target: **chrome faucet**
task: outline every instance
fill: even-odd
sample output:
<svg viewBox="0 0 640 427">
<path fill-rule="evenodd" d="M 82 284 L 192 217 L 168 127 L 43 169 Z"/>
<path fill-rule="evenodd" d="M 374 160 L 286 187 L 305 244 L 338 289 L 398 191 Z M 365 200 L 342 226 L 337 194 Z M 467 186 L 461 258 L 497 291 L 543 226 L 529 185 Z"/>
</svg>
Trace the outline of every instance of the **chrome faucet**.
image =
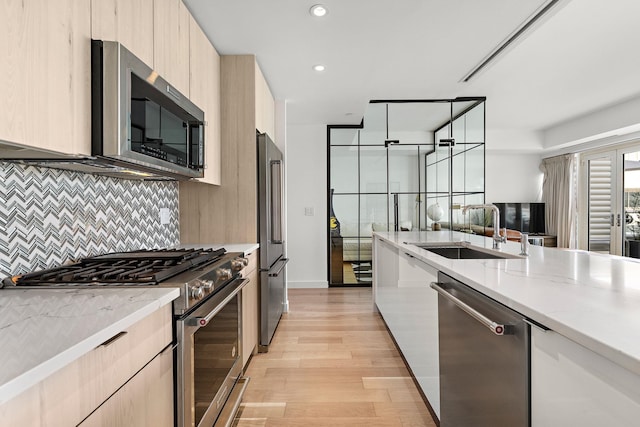
<svg viewBox="0 0 640 427">
<path fill-rule="evenodd" d="M 506 241 L 506 228 L 503 236 L 500 235 L 500 213 L 498 207 L 492 204 L 487 204 L 485 205 L 468 205 L 462 208 L 462 215 L 466 215 L 466 212 L 471 209 L 485 209 L 489 208 L 492 212 L 492 216 L 493 228 L 494 229 L 492 238 L 493 240 L 493 249 L 500 249 L 500 244 Z"/>
</svg>

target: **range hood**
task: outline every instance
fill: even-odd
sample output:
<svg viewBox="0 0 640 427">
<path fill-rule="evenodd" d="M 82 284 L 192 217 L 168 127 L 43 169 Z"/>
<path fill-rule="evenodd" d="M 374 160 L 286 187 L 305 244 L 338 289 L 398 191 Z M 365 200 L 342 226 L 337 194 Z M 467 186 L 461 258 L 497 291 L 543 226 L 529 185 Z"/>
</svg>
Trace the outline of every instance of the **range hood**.
<svg viewBox="0 0 640 427">
<path fill-rule="evenodd" d="M 152 168 L 98 156 L 77 156 L 63 154 L 52 151 L 27 147 L 16 144 L 0 141 L 0 161 L 4 161 L 23 165 L 59 169 L 124 179 L 164 181 L 173 180 L 187 180 L 191 178 L 168 170 L 161 170 L 157 168 Z"/>
</svg>

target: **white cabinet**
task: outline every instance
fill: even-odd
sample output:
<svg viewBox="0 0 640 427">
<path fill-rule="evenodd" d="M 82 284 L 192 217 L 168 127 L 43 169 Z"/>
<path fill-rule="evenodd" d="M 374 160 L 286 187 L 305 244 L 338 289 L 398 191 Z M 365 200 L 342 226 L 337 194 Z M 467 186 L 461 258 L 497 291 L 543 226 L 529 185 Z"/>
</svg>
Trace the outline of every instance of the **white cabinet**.
<svg viewBox="0 0 640 427">
<path fill-rule="evenodd" d="M 436 415 L 439 416 L 440 399 L 439 386 L 438 304 L 437 293 L 429 287 L 430 283 L 437 280 L 437 270 L 387 242 L 377 237 L 374 240 L 374 301 L 415 377 Z"/>
<path fill-rule="evenodd" d="M 544 331 L 532 326 L 531 331 L 531 395 L 532 427 L 550 427 L 565 426 L 598 427 L 605 426 L 630 427 L 639 425 L 640 415 L 640 390 L 637 386 L 640 381 L 640 375 L 627 370 L 605 358 L 553 331 Z"/>
<path fill-rule="evenodd" d="M 153 40 L 154 44 L 154 58 L 153 67 L 155 71 L 185 96 L 189 97 L 189 42 L 190 32 L 189 28 L 191 17 L 188 10 L 181 0 L 154 0 Z"/>
<path fill-rule="evenodd" d="M 258 251 L 256 250 L 247 256 L 249 262 L 243 273 L 245 277 L 249 278 L 249 283 L 242 289 L 242 360 L 243 365 L 245 368 L 251 355 L 257 352 L 259 333 L 259 284 Z"/>
<path fill-rule="evenodd" d="M 0 4 L 0 27 L 2 31 L 2 58 L 0 68 L 0 98 L 3 103 L 0 119 L 0 141 L 4 141 L 67 154 L 80 154 L 87 155 L 91 153 L 90 138 L 90 72 L 91 0 L 63 0 L 51 2 L 37 0 L 6 1 Z"/>
<path fill-rule="evenodd" d="M 190 18 L 190 100 L 204 111 L 206 124 L 205 129 L 205 164 L 204 177 L 197 180 L 202 183 L 221 185 L 221 154 L 220 141 L 221 137 L 220 120 L 220 57 L 202 30 L 194 19 Z"/>
</svg>

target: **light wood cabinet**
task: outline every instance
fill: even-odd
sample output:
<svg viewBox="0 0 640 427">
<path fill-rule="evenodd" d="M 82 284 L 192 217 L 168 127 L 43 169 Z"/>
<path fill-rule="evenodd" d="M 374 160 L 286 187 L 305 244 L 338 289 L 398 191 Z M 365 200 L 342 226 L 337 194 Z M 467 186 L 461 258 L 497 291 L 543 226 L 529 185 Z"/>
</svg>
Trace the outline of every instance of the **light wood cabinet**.
<svg viewBox="0 0 640 427">
<path fill-rule="evenodd" d="M 257 353 L 258 340 L 259 336 L 259 284 L 258 251 L 256 250 L 247 256 L 249 263 L 245 270 L 244 275 L 249 278 L 249 283 L 242 289 L 242 336 L 243 350 L 242 361 L 245 368 L 251 355 Z"/>
<path fill-rule="evenodd" d="M 0 420 L 7 425 L 24 426 L 64 426 L 77 425 L 97 408 L 150 361 L 172 342 L 173 333 L 172 324 L 172 305 L 168 304 L 113 337 L 94 349 L 6 403 L 0 406 Z M 172 381 L 165 390 L 156 392 L 173 395 Z M 122 399 L 136 400 L 140 397 L 133 394 L 121 395 Z M 130 388 L 135 394 L 138 388 Z"/>
<path fill-rule="evenodd" d="M 3 50 L 0 68 L 0 98 L 4 104 L 0 116 L 0 140 L 68 154 L 90 154 L 90 62 L 91 6 L 90 0 L 63 0 L 52 2 L 33 0 L 1 2 L 0 6 L 0 28 L 2 28 Z"/>
<path fill-rule="evenodd" d="M 148 65 L 153 67 L 154 61 L 154 44 L 153 40 L 154 18 L 154 0 L 91 0 L 91 30 L 92 38 L 99 40 L 117 41 L 121 43 L 130 51 Z"/>
<path fill-rule="evenodd" d="M 271 104 L 271 110 L 275 109 L 273 99 L 261 73 L 257 73 L 255 55 L 221 55 L 221 62 L 221 183 L 221 187 L 209 186 L 192 182 L 181 182 L 179 193 L 181 243 L 205 243 L 214 241 L 252 243 L 258 242 L 257 225 L 257 167 L 256 130 L 258 126 L 256 115 L 258 104 Z M 256 86 L 262 86 L 262 90 L 258 90 Z"/>
<path fill-rule="evenodd" d="M 154 21 L 153 26 L 154 58 L 153 69 L 185 96 L 189 97 L 189 40 L 190 32 L 189 28 L 191 17 L 188 10 L 181 0 L 154 0 Z"/>
<path fill-rule="evenodd" d="M 190 18 L 190 100 L 205 112 L 205 166 L 204 177 L 197 181 L 210 184 L 220 185 L 221 179 L 220 161 L 221 163 L 220 139 L 220 56 L 210 42 L 195 20 Z"/>
<path fill-rule="evenodd" d="M 273 96 L 261 70 L 256 61 L 255 66 L 255 78 L 256 100 L 255 104 L 256 112 L 256 129 L 261 133 L 266 133 L 273 139 L 275 136 L 275 106 Z"/>
<path fill-rule="evenodd" d="M 122 426 L 155 427 L 174 427 L 173 372 L 173 350 L 168 346 L 163 352 L 159 354 L 147 365 L 105 402 L 94 412 L 79 425 L 83 427 L 118 427 Z"/>
</svg>

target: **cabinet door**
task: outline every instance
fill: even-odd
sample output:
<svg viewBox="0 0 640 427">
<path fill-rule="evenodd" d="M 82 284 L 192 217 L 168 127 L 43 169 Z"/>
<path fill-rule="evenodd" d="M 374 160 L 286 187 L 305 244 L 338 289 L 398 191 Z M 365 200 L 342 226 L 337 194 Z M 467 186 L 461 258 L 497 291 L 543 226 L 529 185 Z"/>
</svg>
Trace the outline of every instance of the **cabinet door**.
<svg viewBox="0 0 640 427">
<path fill-rule="evenodd" d="M 168 345 L 172 340 L 172 305 L 168 304 L 152 313 L 73 362 L 67 365 L 5 404 L 0 405 L 0 425 L 23 426 L 68 426 L 75 425 L 90 414 Z"/>
<path fill-rule="evenodd" d="M 154 0 L 91 0 L 91 7 L 92 16 L 91 23 L 92 38 L 99 40 L 117 41 L 121 43 L 130 51 L 148 65 L 153 68 L 153 20 Z"/>
<path fill-rule="evenodd" d="M 217 52 L 194 19 L 190 18 L 190 100 L 205 112 L 205 166 L 204 177 L 197 180 L 209 184 L 221 185 L 220 131 L 220 58 Z"/>
<path fill-rule="evenodd" d="M 537 427 L 574 426 L 588 427 L 613 426 L 626 427 L 637 426 L 640 416 L 640 375 L 627 370 L 590 350 L 552 331 L 544 331 L 531 327 L 531 426 Z"/>
<path fill-rule="evenodd" d="M 397 342 L 418 383 L 422 389 L 436 415 L 440 417 L 439 339 L 438 320 L 438 293 L 430 287 L 430 282 L 437 282 L 438 272 L 435 268 L 407 253 L 400 251 L 399 264 L 398 297 L 397 313 L 399 317 L 398 322 Z"/>
<path fill-rule="evenodd" d="M 373 274 L 373 284 L 374 302 L 378 308 L 383 317 L 394 311 L 394 301 L 396 297 L 399 276 L 398 267 L 398 249 L 387 242 L 377 237 L 374 239 L 373 256 L 374 254 Z"/>
<path fill-rule="evenodd" d="M 259 322 L 258 318 L 259 310 L 259 275 L 257 265 L 258 254 L 254 251 L 249 257 L 249 264 L 246 269 L 249 282 L 242 291 L 242 331 L 243 335 L 242 339 L 243 343 L 242 349 L 243 353 L 243 366 L 246 366 L 250 356 L 257 350 L 258 340 L 258 326 Z"/>
<path fill-rule="evenodd" d="M 127 426 L 170 427 L 174 426 L 173 389 L 173 350 L 168 346 L 164 351 L 157 356 L 105 402 L 94 412 L 79 425 L 83 427 L 114 427 Z"/>
<path fill-rule="evenodd" d="M 67 154 L 90 154 L 90 54 L 91 18 L 90 0 L 63 0 L 52 2 L 32 0 L 0 2 L 0 28 L 2 28 L 3 50 L 0 68 L 0 98 L 3 104 L 0 120 L 0 140 L 51 150 Z"/>
<path fill-rule="evenodd" d="M 154 51 L 154 70 L 185 96 L 189 97 L 189 26 L 191 17 L 188 10 L 181 0 L 154 0 L 154 24 L 153 29 Z"/>
<path fill-rule="evenodd" d="M 274 99 L 267 82 L 256 61 L 255 68 L 255 77 L 256 99 L 255 107 L 256 109 L 256 129 L 262 133 L 267 133 L 273 140 L 275 137 L 275 110 Z"/>
<path fill-rule="evenodd" d="M 429 287 L 430 282 L 437 281 L 437 270 L 409 254 L 377 237 L 374 240 L 374 282 L 375 302 L 387 326 L 417 381 L 436 415 L 440 414 L 439 367 L 438 301 L 436 292 Z"/>
</svg>

